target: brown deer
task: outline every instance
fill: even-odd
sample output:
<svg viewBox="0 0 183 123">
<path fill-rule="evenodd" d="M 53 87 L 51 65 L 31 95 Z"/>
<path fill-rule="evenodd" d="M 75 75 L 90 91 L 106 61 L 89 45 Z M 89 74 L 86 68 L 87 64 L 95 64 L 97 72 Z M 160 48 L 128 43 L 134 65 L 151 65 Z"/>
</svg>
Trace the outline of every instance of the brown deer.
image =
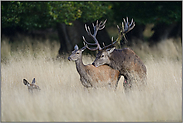
<svg viewBox="0 0 183 123">
<path fill-rule="evenodd" d="M 85 65 L 83 64 L 82 59 L 82 53 L 86 48 L 86 46 L 85 46 L 80 49 L 79 49 L 77 45 L 75 45 L 74 50 L 70 56 L 68 58 L 69 62 L 71 60 L 75 61 L 76 67 L 77 70 L 80 76 L 80 80 L 83 86 L 87 88 L 94 87 L 92 88 L 105 87 L 109 87 L 115 89 L 116 89 L 120 76 L 119 76 L 120 74 L 118 70 L 115 70 L 110 67 L 106 65 L 101 65 L 100 67 L 96 67 L 91 64 Z"/>
<path fill-rule="evenodd" d="M 125 35 L 125 34 L 134 28 L 135 24 L 132 19 L 131 23 L 128 22 L 128 17 L 126 22 L 125 18 L 124 21 L 124 25 L 122 21 L 122 29 L 119 28 L 119 26 L 117 26 L 119 33 L 119 35 L 116 41 L 114 43 L 112 38 L 112 43 L 106 46 L 105 46 L 103 42 L 104 47 L 102 49 L 96 37 L 97 31 L 100 30 L 100 26 L 104 26 L 100 23 L 99 25 L 97 20 L 95 27 L 93 23 L 94 33 L 95 34 L 91 34 L 90 28 L 85 25 L 86 32 L 92 37 L 95 42 L 96 43 L 90 43 L 86 41 L 84 37 L 83 38 L 83 39 L 87 45 L 86 45 L 88 49 L 93 51 L 98 50 L 99 50 L 98 55 L 97 53 L 96 58 L 92 64 L 96 67 L 98 67 L 102 65 L 108 65 L 112 68 L 119 71 L 121 76 L 122 74 L 124 77 L 124 81 L 123 85 L 125 89 L 125 90 L 129 90 L 135 82 L 136 85 L 141 84 L 145 85 L 146 83 L 146 67 L 138 55 L 136 55 L 134 51 L 129 48 L 119 49 L 115 49 L 115 47 L 113 46 L 116 42 L 121 40 L 123 36 L 126 40 Z M 97 46 L 93 48 L 89 48 L 88 45 L 94 45 Z M 108 48 L 112 46 L 114 47 L 112 48 Z"/>
<path fill-rule="evenodd" d="M 35 84 L 35 78 L 33 79 L 31 84 L 25 79 L 23 79 L 23 83 L 28 86 L 28 91 L 32 93 L 35 91 L 37 91 L 41 90 L 38 85 Z"/>
</svg>

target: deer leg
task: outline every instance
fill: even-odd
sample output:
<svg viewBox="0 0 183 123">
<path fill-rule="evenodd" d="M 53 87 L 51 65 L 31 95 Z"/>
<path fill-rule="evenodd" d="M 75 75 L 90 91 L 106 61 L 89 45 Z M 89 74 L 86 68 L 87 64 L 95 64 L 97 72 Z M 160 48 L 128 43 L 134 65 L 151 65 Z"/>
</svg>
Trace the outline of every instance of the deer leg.
<svg viewBox="0 0 183 123">
<path fill-rule="evenodd" d="M 117 81 L 115 85 L 115 90 L 114 88 L 115 92 L 117 89 L 118 83 L 121 76 L 119 76 Z"/>
<path fill-rule="evenodd" d="M 124 75 L 124 80 L 123 84 L 125 91 L 127 91 L 131 89 L 132 85 L 132 84 L 130 80 L 131 79 L 129 79 L 125 76 Z"/>
</svg>

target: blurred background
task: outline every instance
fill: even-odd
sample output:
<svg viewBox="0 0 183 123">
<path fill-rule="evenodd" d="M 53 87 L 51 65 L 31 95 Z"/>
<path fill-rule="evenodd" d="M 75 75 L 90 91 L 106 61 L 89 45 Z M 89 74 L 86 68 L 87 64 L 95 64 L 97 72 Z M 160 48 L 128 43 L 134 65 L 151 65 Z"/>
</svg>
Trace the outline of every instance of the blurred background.
<svg viewBox="0 0 183 123">
<path fill-rule="evenodd" d="M 100 1 L 94 2 L 86 1 L 68 2 L 64 1 L 44 2 L 34 2 L 12 1 L 8 2 L 2 1 L 1 4 L 1 108 L 1 120 L 5 122 L 62 122 L 67 121 L 71 122 L 76 121 L 87 122 L 96 121 L 113 122 L 117 121 L 124 122 L 142 122 L 173 121 L 178 122 L 182 121 L 182 1 L 178 2 L 108 2 Z M 142 59 L 147 68 L 147 88 L 141 91 L 134 90 L 128 94 L 124 93 L 123 85 L 124 77 L 120 78 L 116 92 L 108 89 L 92 89 L 86 90 L 81 83 L 79 75 L 74 62 L 69 62 L 67 59 L 73 49 L 75 44 L 78 44 L 79 48 L 83 47 L 83 41 L 82 36 L 84 36 L 88 42 L 93 42 L 86 32 L 84 26 L 86 23 L 92 30 L 92 25 L 96 20 L 103 21 L 107 19 L 106 27 L 102 30 L 98 32 L 97 38 L 100 44 L 104 41 L 106 45 L 111 43 L 111 37 L 117 38 L 118 32 L 116 25 L 121 26 L 121 22 L 128 17 L 130 22 L 134 19 L 136 26 L 129 32 L 126 35 L 128 42 L 123 45 L 123 40 L 114 45 L 118 48 L 129 47 Z M 21 80 L 25 79 L 31 82 L 33 78 L 36 78 L 36 83 L 41 89 L 40 93 L 33 95 L 29 93 L 27 88 Z M 95 58 L 95 53 L 86 49 L 83 53 L 83 64 L 91 64 Z"/>
<path fill-rule="evenodd" d="M 171 1 L 169 2 L 113 2 L 95 1 L 97 2 L 89 1 L 80 1 L 68 2 L 64 1 L 44 2 L 29 2 L 13 1 L 7 2 L 3 1 L 1 4 L 1 25 L 1 29 L 2 33 L 1 38 L 2 40 L 15 46 L 11 50 L 17 50 L 16 46 L 23 42 L 23 39 L 26 38 L 32 39 L 31 44 L 34 45 L 37 39 L 43 43 L 47 40 L 52 42 L 56 41 L 59 45 L 59 48 L 57 52 L 57 57 L 58 57 L 65 53 L 70 53 L 73 49 L 74 45 L 77 44 L 81 47 L 83 46 L 82 41 L 83 43 L 82 36 L 85 36 L 88 41 L 92 41 L 88 36 L 85 30 L 84 25 L 85 23 L 91 27 L 91 23 L 95 23 L 96 20 L 105 21 L 103 20 L 107 19 L 105 30 L 99 31 L 97 37 L 100 43 L 105 42 L 105 44 L 110 44 L 112 35 L 116 39 L 118 32 L 116 25 L 122 26 L 121 25 L 122 20 L 123 22 L 123 18 L 129 17 L 129 22 L 133 18 L 136 25 L 134 29 L 127 34 L 127 39 L 128 41 L 127 46 L 133 46 L 146 42 L 148 46 L 152 47 L 162 40 L 165 40 L 171 38 L 179 38 L 181 42 L 182 34 L 182 1 L 176 2 Z"/>
</svg>

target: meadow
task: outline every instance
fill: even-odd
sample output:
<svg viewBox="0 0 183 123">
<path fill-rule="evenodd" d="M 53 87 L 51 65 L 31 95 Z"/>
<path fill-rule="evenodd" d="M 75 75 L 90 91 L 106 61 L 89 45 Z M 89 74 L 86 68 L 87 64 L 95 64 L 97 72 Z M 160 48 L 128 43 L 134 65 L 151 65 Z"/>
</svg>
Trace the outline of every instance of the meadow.
<svg viewBox="0 0 183 123">
<path fill-rule="evenodd" d="M 124 92 L 122 84 L 123 80 L 123 76 L 120 80 L 116 91 L 104 88 L 92 89 L 87 89 L 83 87 L 79 79 L 79 74 L 77 73 L 75 63 L 66 59 L 55 60 L 59 47 L 59 43 L 47 40 L 43 42 L 26 38 L 22 39 L 22 43 L 13 43 L 15 44 L 8 43 L 9 38 L 3 38 L 1 42 L 1 122 L 45 122 L 84 121 L 113 122 L 117 121 L 122 122 L 161 122 L 165 121 L 174 122 L 178 122 L 182 121 L 182 48 L 180 39 L 170 39 L 164 40 L 151 48 L 145 43 L 130 47 L 132 49 L 141 57 L 147 68 L 147 86 L 143 91 L 133 90 L 127 94 Z M 40 92 L 32 94 L 29 93 L 27 88 L 23 83 L 24 78 L 31 82 L 34 77 L 36 78 L 36 83 L 40 86 L 41 90 Z M 90 64 L 96 58 L 92 55 L 86 54 L 82 56 L 84 64 Z M 67 58 L 71 54 L 65 54 Z"/>
</svg>

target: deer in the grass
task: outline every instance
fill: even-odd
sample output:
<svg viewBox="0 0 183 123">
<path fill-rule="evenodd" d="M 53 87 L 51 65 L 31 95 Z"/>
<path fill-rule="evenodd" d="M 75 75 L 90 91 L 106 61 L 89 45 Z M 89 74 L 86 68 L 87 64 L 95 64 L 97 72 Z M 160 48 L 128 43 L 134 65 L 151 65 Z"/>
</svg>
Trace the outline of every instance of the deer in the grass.
<svg viewBox="0 0 183 123">
<path fill-rule="evenodd" d="M 77 70 L 80 76 L 80 80 L 83 86 L 87 88 L 92 88 L 105 87 L 109 88 L 116 89 L 118 81 L 120 77 L 120 74 L 118 70 L 113 69 L 110 67 L 106 65 L 101 65 L 100 67 L 96 67 L 91 64 L 85 65 L 83 64 L 82 57 L 82 52 L 86 49 L 86 45 L 80 49 L 79 49 L 77 45 L 75 45 L 74 50 L 70 56 L 68 58 L 69 62 L 70 60 L 75 61 L 76 67 Z"/>
<path fill-rule="evenodd" d="M 129 90 L 134 84 L 138 85 L 146 85 L 146 67 L 138 55 L 136 55 L 134 51 L 129 48 L 119 49 L 115 49 L 115 47 L 113 46 L 116 42 L 121 40 L 124 36 L 125 40 L 125 34 L 134 28 L 135 24 L 132 19 L 131 23 L 128 22 L 128 17 L 126 21 L 124 18 L 124 25 L 122 21 L 122 29 L 119 28 L 119 26 L 117 26 L 119 33 L 119 35 L 116 41 L 113 41 L 113 37 L 112 39 L 112 43 L 106 46 L 105 45 L 103 42 L 104 47 L 102 49 L 96 37 L 98 29 L 99 31 L 100 29 L 101 22 L 99 25 L 97 20 L 95 27 L 93 23 L 94 33 L 95 34 L 91 34 L 90 28 L 85 25 L 85 28 L 89 36 L 90 35 L 92 37 L 95 42 L 96 43 L 90 43 L 85 40 L 84 36 L 83 35 L 83 39 L 87 45 L 86 45 L 89 50 L 93 51 L 98 50 L 98 52 L 96 56 L 96 58 L 92 64 L 96 67 L 98 67 L 102 65 L 108 65 L 112 68 L 119 71 L 120 73 L 120 75 L 124 76 L 124 80 L 123 85 L 125 89 L 125 90 Z M 90 45 L 97 46 L 91 48 L 87 46 Z"/>
<path fill-rule="evenodd" d="M 35 84 L 35 78 L 33 79 L 31 84 L 25 79 L 23 79 L 23 83 L 28 86 L 28 91 L 32 93 L 35 91 L 37 91 L 41 90 L 39 86 Z"/>
</svg>

